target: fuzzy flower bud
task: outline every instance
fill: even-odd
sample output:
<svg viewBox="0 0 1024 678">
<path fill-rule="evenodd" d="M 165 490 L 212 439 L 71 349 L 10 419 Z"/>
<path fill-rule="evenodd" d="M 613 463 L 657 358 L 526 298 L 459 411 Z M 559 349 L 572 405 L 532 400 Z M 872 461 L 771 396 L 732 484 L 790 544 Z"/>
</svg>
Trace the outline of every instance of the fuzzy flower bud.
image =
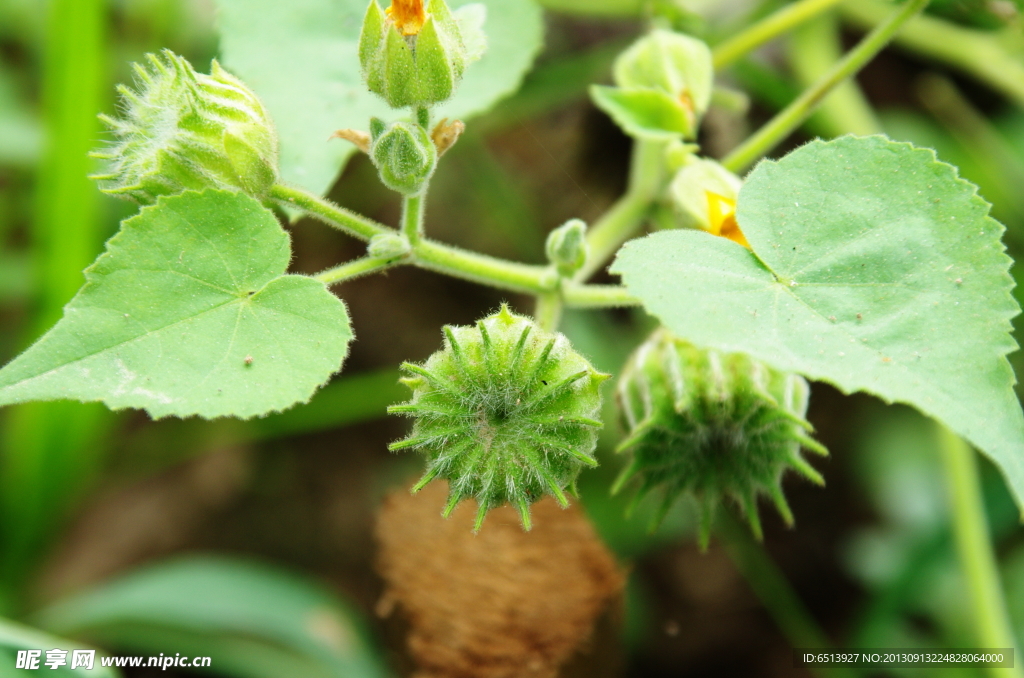
<svg viewBox="0 0 1024 678">
<path fill-rule="evenodd" d="M 777 371 L 747 356 L 700 349 L 659 328 L 630 358 L 618 384 L 617 399 L 628 435 L 618 451 L 631 451 L 632 459 L 616 482 L 613 492 L 632 480 L 640 487 L 633 504 L 655 488 L 663 494 L 658 522 L 680 496 L 690 496 L 696 503 L 700 519 L 700 544 L 707 547 L 714 509 L 728 499 L 740 507 L 757 538 L 762 534 L 756 503 L 760 495 L 768 495 L 788 524 L 794 520 L 781 488 L 781 478 L 788 467 L 816 483 L 823 484 L 822 476 L 801 456 L 801 446 L 826 456 L 826 449 L 807 435 L 812 427 L 804 418 L 810 389 L 801 376 Z"/>
<path fill-rule="evenodd" d="M 572 276 L 585 265 L 588 255 L 586 239 L 586 225 L 582 220 L 574 219 L 551 231 L 546 242 L 546 251 L 548 259 L 558 270 L 560 275 L 567 278 Z"/>
<path fill-rule="evenodd" d="M 704 42 L 679 33 L 658 29 L 640 39 L 616 59 L 613 72 L 617 87 L 592 86 L 590 92 L 595 104 L 609 115 L 627 134 L 636 138 L 666 140 L 695 138 L 701 118 L 710 104 L 713 84 L 713 69 L 711 52 Z"/>
<path fill-rule="evenodd" d="M 166 50 L 159 55 L 148 55 L 148 65 L 136 64 L 137 91 L 120 85 L 119 91 L 123 98 L 123 114 L 121 118 L 100 117 L 112 130 L 115 139 L 109 146 L 91 155 L 108 161 L 107 171 L 95 176 L 104 192 L 150 205 L 161 195 L 173 195 L 189 189 L 215 188 L 241 190 L 261 200 L 278 179 L 278 142 L 269 115 L 255 94 L 239 80 L 225 71 L 214 60 L 211 75 L 198 74 L 185 59 Z"/>
<path fill-rule="evenodd" d="M 614 80 L 619 87 L 659 90 L 673 97 L 696 119 L 705 113 L 710 103 L 714 79 L 714 71 L 710 49 L 703 41 L 672 31 L 657 29 L 637 41 L 616 60 L 613 71 Z"/>
<path fill-rule="evenodd" d="M 519 510 L 524 528 L 530 529 L 530 505 L 547 493 L 566 506 L 565 488 L 573 490 L 581 468 L 598 465 L 593 456 L 601 423 L 600 384 L 607 378 L 574 351 L 565 336 L 538 329 L 531 319 L 513 314 L 504 305 L 501 310 L 469 327 L 445 327 L 445 346 L 422 365 L 405 363 L 402 368 L 411 375 L 402 381 L 414 391 L 410 402 L 389 408 L 389 412 L 416 417 L 411 436 L 390 445 L 391 450 L 415 448 L 427 455 L 427 468 L 414 493 L 437 477 L 449 482 L 449 499 L 443 513 L 446 518 L 460 501 L 474 496 L 479 506 L 475 529 L 479 529 L 488 510 L 508 503 Z"/>
<path fill-rule="evenodd" d="M 445 101 L 452 96 L 468 64 L 481 56 L 484 50 L 484 40 L 481 28 L 484 16 L 484 6 L 470 4 L 453 14 L 443 0 L 404 0 L 395 0 L 385 12 L 375 0 L 371 0 L 365 16 L 359 41 L 359 57 L 364 79 L 369 89 L 380 96 L 393 108 L 412 106 L 428 106 Z"/>
<path fill-rule="evenodd" d="M 749 244 L 739 227 L 735 217 L 737 200 L 742 180 L 716 161 L 694 157 L 677 172 L 670 185 L 669 196 L 684 227 L 701 229 L 729 239 L 749 248 Z"/>
<path fill-rule="evenodd" d="M 370 156 L 379 173 L 381 179 L 386 186 L 406 196 L 412 196 L 420 193 L 435 170 L 437 162 L 437 150 L 427 132 L 420 126 L 412 123 L 398 122 L 385 128 L 377 120 L 371 124 L 372 142 L 370 149 Z"/>
</svg>

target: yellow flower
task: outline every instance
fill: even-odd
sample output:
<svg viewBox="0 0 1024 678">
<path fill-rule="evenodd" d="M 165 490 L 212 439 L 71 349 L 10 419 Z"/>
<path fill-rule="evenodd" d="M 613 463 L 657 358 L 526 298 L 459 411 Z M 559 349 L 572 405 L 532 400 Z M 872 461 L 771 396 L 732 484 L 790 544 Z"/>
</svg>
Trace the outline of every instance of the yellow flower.
<svg viewBox="0 0 1024 678">
<path fill-rule="evenodd" d="M 750 249 L 750 247 L 736 220 L 736 201 L 713 192 L 705 190 L 708 203 L 708 213 L 710 224 L 710 233 L 729 239 Z"/>
<path fill-rule="evenodd" d="M 424 25 L 426 18 L 422 0 L 392 0 L 392 4 L 385 11 L 401 34 L 407 36 L 417 35 Z"/>
</svg>

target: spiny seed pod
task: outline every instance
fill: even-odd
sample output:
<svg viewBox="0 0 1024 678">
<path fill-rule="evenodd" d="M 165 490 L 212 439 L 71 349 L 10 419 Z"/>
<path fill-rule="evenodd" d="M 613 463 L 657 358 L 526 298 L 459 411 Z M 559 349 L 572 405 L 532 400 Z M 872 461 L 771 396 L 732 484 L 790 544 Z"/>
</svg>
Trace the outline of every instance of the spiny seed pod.
<svg viewBox="0 0 1024 678">
<path fill-rule="evenodd" d="M 437 150 L 427 131 L 415 123 L 398 122 L 384 128 L 376 119 L 371 122 L 372 143 L 370 149 L 370 157 L 377 168 L 382 182 L 390 188 L 407 196 L 414 196 L 421 192 L 436 168 L 437 160 Z"/>
<path fill-rule="evenodd" d="M 93 177 L 99 181 L 104 192 L 145 204 L 153 204 L 160 195 L 173 195 L 189 189 L 218 188 L 243 191 L 261 200 L 278 179 L 278 142 L 270 117 L 255 94 L 239 80 L 225 71 L 214 60 L 211 75 L 198 74 L 184 58 L 166 50 L 159 55 L 149 54 L 147 66 L 135 64 L 138 90 L 134 91 L 122 85 L 118 88 L 123 98 L 123 116 L 119 119 L 100 117 L 112 129 L 115 139 L 108 147 L 91 155 L 109 161 L 106 171 Z"/>
<path fill-rule="evenodd" d="M 700 349 L 660 328 L 634 352 L 623 371 L 616 395 L 628 434 L 618 451 L 631 451 L 632 459 L 613 486 L 615 493 L 631 480 L 640 486 L 632 506 L 656 487 L 664 494 L 655 526 L 680 496 L 691 496 L 696 502 L 700 518 L 700 544 L 706 549 L 715 507 L 729 498 L 742 509 L 755 535 L 761 539 L 761 527 L 756 504 L 759 496 L 768 495 L 788 525 L 794 520 L 781 488 L 781 477 L 788 467 L 816 483 L 823 484 L 822 476 L 801 456 L 801 447 L 826 456 L 828 450 L 807 435 L 812 427 L 804 418 L 810 390 L 805 380 L 798 375 L 776 371 L 747 356 Z"/>
<path fill-rule="evenodd" d="M 703 229 L 715 235 L 725 237 L 749 248 L 749 244 L 739 227 L 735 217 L 737 200 L 742 180 L 715 160 L 692 157 L 676 174 L 670 185 L 669 196 L 684 227 Z"/>
<path fill-rule="evenodd" d="M 507 503 L 518 509 L 524 528 L 530 530 L 530 505 L 548 493 L 566 507 L 565 489 L 575 492 L 575 482 L 581 469 L 598 465 L 592 454 L 596 446 L 601 406 L 600 384 L 610 376 L 597 372 L 586 359 L 576 353 L 563 335 L 549 333 L 537 327 L 530 318 L 514 315 L 505 307 L 471 327 L 444 327 L 445 345 L 422 365 L 405 363 L 402 368 L 411 375 L 402 381 L 414 391 L 410 402 L 389 408 L 389 412 L 416 417 L 410 436 L 389 446 L 392 451 L 416 447 L 428 457 L 426 473 L 412 491 L 416 492 L 436 477 L 449 481 L 449 499 L 443 513 L 446 518 L 461 500 L 474 496 L 479 506 L 475 526 L 478 531 L 488 510 Z"/>
<path fill-rule="evenodd" d="M 585 265 L 588 254 L 586 239 L 586 225 L 582 220 L 572 219 L 550 233 L 546 242 L 546 252 L 548 259 L 557 269 L 560 275 L 567 278 L 572 276 Z"/>
<path fill-rule="evenodd" d="M 485 9 L 479 5 L 467 6 L 452 14 L 444 0 L 424 0 L 394 0 L 387 11 L 382 10 L 376 0 L 371 0 L 364 19 L 359 41 L 359 55 L 364 79 L 369 89 L 380 96 L 393 108 L 412 106 L 427 106 L 442 102 L 451 97 L 468 64 L 482 55 L 485 45 L 481 29 Z"/>
</svg>

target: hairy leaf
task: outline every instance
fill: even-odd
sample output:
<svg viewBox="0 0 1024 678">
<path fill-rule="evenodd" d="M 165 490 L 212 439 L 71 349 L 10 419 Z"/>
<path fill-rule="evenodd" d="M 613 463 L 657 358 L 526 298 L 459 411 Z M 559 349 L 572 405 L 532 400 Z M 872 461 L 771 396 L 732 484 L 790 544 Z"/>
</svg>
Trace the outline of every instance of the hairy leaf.
<svg viewBox="0 0 1024 678">
<path fill-rule="evenodd" d="M 670 230 L 624 246 L 613 268 L 637 297 L 675 333 L 700 345 L 749 354 L 773 366 L 834 384 L 844 392 L 863 391 L 913 406 L 947 425 L 989 455 L 1003 470 L 1020 504 L 1024 505 L 1024 418 L 1012 388 L 1014 377 L 1005 355 L 1017 348 L 1010 334 L 1010 319 L 1020 311 L 1011 294 L 1010 262 L 1000 240 L 1004 228 L 988 216 L 989 206 L 949 165 L 937 161 L 933 152 L 878 137 L 844 139 L 811 143 L 778 162 L 763 162 L 751 173 L 739 196 L 738 221 L 754 252 L 703 232 Z"/>
<path fill-rule="evenodd" d="M 121 232 L 107 243 L 107 251 L 85 272 L 87 284 L 67 306 L 62 320 L 31 348 L 0 370 L 0 405 L 36 400 L 72 399 L 104 402 L 112 408 L 144 408 L 153 416 L 254 417 L 304 402 L 340 367 L 352 336 L 345 306 L 320 283 L 304 276 L 284 275 L 291 256 L 289 240 L 273 214 L 247 195 L 209 190 L 164 198 L 123 223 Z"/>
<path fill-rule="evenodd" d="M 220 10 L 221 50 L 226 67 L 254 90 L 268 108 L 279 132 L 282 177 L 285 181 L 300 184 L 317 193 L 325 193 L 354 149 L 351 144 L 328 137 L 341 128 L 367 129 L 371 115 L 393 120 L 408 115 L 407 111 L 391 111 L 383 101 L 368 91 L 362 81 L 356 45 L 368 0 L 216 0 Z M 481 0 L 488 13 L 483 28 L 487 36 L 487 50 L 479 61 L 470 64 L 454 98 L 436 110 L 436 117 L 465 119 L 489 109 L 494 103 L 515 91 L 541 45 L 543 30 L 540 9 L 533 0 Z M 472 0 L 455 0 L 450 3 L 454 9 Z"/>
</svg>

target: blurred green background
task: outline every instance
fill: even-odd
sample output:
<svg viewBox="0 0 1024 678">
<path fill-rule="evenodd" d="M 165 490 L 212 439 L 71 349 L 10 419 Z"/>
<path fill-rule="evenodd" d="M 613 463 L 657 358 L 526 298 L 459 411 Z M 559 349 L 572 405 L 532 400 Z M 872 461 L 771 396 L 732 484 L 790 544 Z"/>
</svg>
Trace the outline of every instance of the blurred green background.
<svg viewBox="0 0 1024 678">
<path fill-rule="evenodd" d="M 343 373 L 304 407 L 257 421 L 150 421 L 145 415 L 65 402 L 23 406 L 0 411 L 0 618 L 0 675 L 18 675 L 10 651 L 24 634 L 47 633 L 121 654 L 171 651 L 214 656 L 215 676 L 384 676 L 401 667 L 402 643 L 372 613 L 383 586 L 373 571 L 372 517 L 384 493 L 416 476 L 421 464 L 414 455 L 388 455 L 385 444 L 402 436 L 406 423 L 383 412 L 405 394 L 396 381 L 401 360 L 423 360 L 439 346 L 442 324 L 467 324 L 506 301 L 528 313 L 533 301 L 404 267 L 337 288 L 349 306 L 357 338 Z M 611 407 L 597 469 L 581 478 L 582 504 L 607 543 L 631 572 L 620 665 L 591 667 L 589 676 L 808 676 L 791 662 L 804 614 L 814 619 L 834 643 L 854 647 L 971 647 L 933 426 L 913 411 L 815 385 L 809 418 L 833 456 L 819 466 L 829 483 L 824 490 L 788 481 L 796 531 L 766 511 L 766 547 L 727 552 L 717 540 L 707 555 L 696 551 L 685 506 L 677 509 L 658 533 L 648 534 L 644 514 L 627 521 L 606 491 L 619 466 L 611 451 L 618 434 Z M 133 207 L 102 195 L 86 177 L 94 168 L 86 154 L 104 139 L 96 114 L 115 111 L 114 84 L 131 81 L 130 63 L 166 46 L 205 70 L 218 50 L 213 0 L 0 0 L 0 363 L 5 363 L 52 325 L 82 282 L 82 273 Z M 431 193 L 427 227 L 435 238 L 496 255 L 542 264 L 544 235 L 573 216 L 592 222 L 623 192 L 631 143 L 585 98 L 587 84 L 608 81 L 611 60 L 652 18 L 716 42 L 786 3 L 774 1 L 657 0 L 650 2 L 549 0 L 545 49 L 519 92 L 476 120 L 441 165 Z M 978 186 L 1004 225 L 1011 256 L 1024 250 L 1024 36 L 1018 4 L 1002 0 L 935 0 L 930 12 L 822 108 L 778 154 L 814 136 L 878 132 L 931 147 Z M 888 6 L 854 0 L 724 71 L 722 83 L 750 97 L 723 97 L 708 115 L 700 142 L 708 154 L 722 156 L 826 69 Z M 652 324 L 640 311 L 568 313 L 562 330 L 604 371 L 615 373 Z M 984 465 L 985 497 L 1018 641 L 1024 641 L 1024 535 L 999 475 Z M 399 206 L 363 157 L 356 157 L 330 192 L 332 200 L 387 223 L 396 222 Z M 360 254 L 363 246 L 316 222 L 293 223 L 294 270 L 312 273 Z M 780 572 L 792 588 L 759 602 Z M 979 669 L 944 669 L 948 677 L 983 675 Z M 80 646 L 46 637 L 47 648 Z"/>
</svg>

